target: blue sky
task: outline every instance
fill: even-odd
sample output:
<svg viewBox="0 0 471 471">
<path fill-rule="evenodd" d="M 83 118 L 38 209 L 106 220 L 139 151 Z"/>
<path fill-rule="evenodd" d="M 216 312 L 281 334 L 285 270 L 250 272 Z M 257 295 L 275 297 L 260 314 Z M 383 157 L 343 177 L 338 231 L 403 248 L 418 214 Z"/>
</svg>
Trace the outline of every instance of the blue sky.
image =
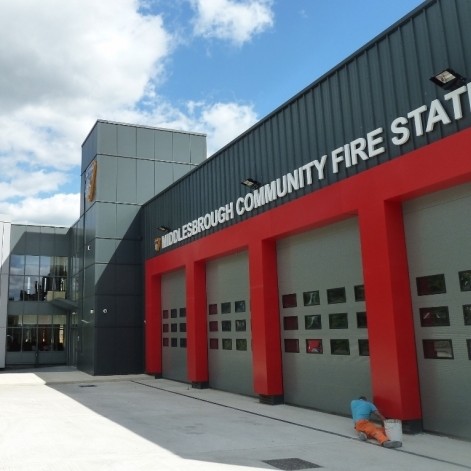
<svg viewBox="0 0 471 471">
<path fill-rule="evenodd" d="M 16 223 L 61 225 L 70 226 L 79 218 L 79 199 L 81 144 L 97 119 L 102 119 L 206 133 L 210 155 L 314 81 L 423 2 L 419 0 L 322 0 L 58 0 L 0 0 L 0 62 L 2 69 L 0 85 L 0 212 Z"/>
<path fill-rule="evenodd" d="M 397 0 L 393 2 L 376 0 L 279 0 L 272 3 L 273 25 L 259 34 L 253 36 L 251 41 L 241 46 L 228 41 L 202 38 L 195 39 L 186 47 L 179 48 L 172 57 L 171 80 L 164 84 L 162 90 L 172 101 L 206 99 L 209 95 L 215 100 L 242 100 L 255 105 L 260 116 L 266 115 L 347 57 L 423 2 L 419 0 Z M 180 14 L 180 22 L 188 13 L 187 9 L 174 8 L 169 14 L 174 21 Z M 152 2 L 157 5 L 168 2 Z M 190 22 L 187 16 L 184 23 Z"/>
</svg>

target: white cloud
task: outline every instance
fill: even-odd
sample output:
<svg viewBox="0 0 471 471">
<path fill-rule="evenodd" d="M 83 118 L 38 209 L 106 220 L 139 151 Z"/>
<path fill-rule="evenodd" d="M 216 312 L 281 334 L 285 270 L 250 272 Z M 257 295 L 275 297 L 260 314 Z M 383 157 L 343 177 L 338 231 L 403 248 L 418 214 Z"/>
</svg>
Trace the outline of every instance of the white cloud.
<svg viewBox="0 0 471 471">
<path fill-rule="evenodd" d="M 271 9 L 272 5 L 272 0 L 190 0 L 197 13 L 197 17 L 195 21 L 194 30 L 195 34 L 208 38 L 214 38 L 227 40 L 237 45 L 241 45 L 249 41 L 256 35 L 272 27 L 274 23 L 274 16 Z"/>
<path fill-rule="evenodd" d="M 229 102 L 220 102 L 212 103 L 204 101 L 195 102 L 191 101 L 185 104 L 183 109 L 179 109 L 162 99 L 156 97 L 154 105 L 150 107 L 152 111 L 145 114 L 136 110 L 131 110 L 121 113 L 121 118 L 128 122 L 177 130 L 199 132 L 207 135 L 208 156 L 211 155 L 257 122 L 258 117 L 252 105 Z"/>
<path fill-rule="evenodd" d="M 245 105 L 239 105 L 232 103 L 218 103 L 211 106 L 204 106 L 202 110 L 202 120 L 208 132 L 212 137 L 208 143 L 208 149 L 212 153 L 238 136 L 245 131 L 257 121 L 257 117 L 252 107 Z"/>
<path fill-rule="evenodd" d="M 78 178 L 82 143 L 97 118 L 118 119 L 122 111 L 133 107 L 143 95 L 149 82 L 159 80 L 163 60 L 171 53 L 171 35 L 165 30 L 160 16 L 138 14 L 138 0 L 115 0 L 108 2 L 89 0 L 20 0 L 1 0 L 0 5 L 0 29 L 2 33 L 0 44 L 0 62 L 3 66 L 0 78 L 0 161 L 3 170 L 0 175 L 0 201 L 6 202 L 12 198 L 39 198 L 5 205 L 11 215 L 27 214 L 30 207 L 40 210 L 31 212 L 32 223 L 48 222 L 41 213 L 49 211 L 49 220 L 61 219 L 61 210 L 51 210 L 51 205 L 41 204 L 40 194 L 56 191 L 73 177 Z M 79 216 L 79 208 L 70 204 L 70 195 L 60 195 L 54 203 L 64 206 L 63 216 L 71 223 Z"/>
<path fill-rule="evenodd" d="M 44 198 L 35 198 L 31 197 L 25 198 L 19 203 L 0 203 L 0 213 L 9 215 L 12 222 L 23 224 L 33 224 L 70 227 L 78 218 L 80 206 L 80 194 L 63 194 L 59 193 L 50 197 Z"/>
<path fill-rule="evenodd" d="M 54 0 L 3 0 L 0 4 L 0 27 L 2 34 L 0 45 L 0 61 L 2 68 L 0 79 L 0 153 L 27 154 L 41 162 L 46 159 L 51 166 L 77 165 L 81 154 L 76 142 L 80 135 L 82 140 L 97 117 L 112 113 L 139 100 L 148 81 L 158 75 L 159 63 L 169 52 L 170 37 L 163 27 L 159 16 L 141 16 L 136 13 L 137 3 L 133 0 L 115 0 L 110 10 L 110 3 L 91 0 L 69 0 L 65 3 Z M 71 153 L 73 143 L 76 152 Z"/>
<path fill-rule="evenodd" d="M 19 103 L 26 103 L 30 106 L 51 106 L 58 102 L 72 106 L 80 112 L 96 108 L 96 104 L 117 107 L 139 98 L 149 78 L 155 74 L 156 62 L 169 53 L 169 37 L 163 28 L 161 18 L 157 16 L 142 16 L 136 13 L 137 3 L 133 0 L 114 0 L 110 9 L 110 2 L 97 2 L 93 0 L 69 0 L 65 3 L 54 0 L 2 0 L 0 7 L 0 25 L 2 32 L 0 51 L 3 72 L 0 78 L 3 108 L 17 110 Z"/>
<path fill-rule="evenodd" d="M 161 15 L 139 13 L 140 0 L 97 1 L 93 0 L 0 0 L 0 62 L 2 69 L 0 82 L 0 211 L 10 216 L 13 222 L 71 226 L 79 217 L 79 196 L 68 185 L 79 178 L 82 143 L 97 119 L 103 119 L 207 133 L 208 149 L 211 154 L 257 121 L 253 107 L 232 103 L 200 103 L 179 109 L 159 94 L 159 86 L 167 77 L 168 60 L 176 47 L 181 45 L 181 41 L 165 28 Z M 198 24 L 202 35 L 242 43 L 272 25 L 271 0 L 250 0 L 239 2 L 224 0 L 198 1 L 194 3 L 200 16 Z"/>
<path fill-rule="evenodd" d="M 45 171 L 44 169 L 27 171 L 17 167 L 14 167 L 2 172 L 3 178 L 7 177 L 7 181 L 0 181 L 0 202 L 8 201 L 12 198 L 34 196 L 43 193 L 49 193 L 57 191 L 60 187 L 68 181 L 67 173 L 51 171 Z"/>
</svg>

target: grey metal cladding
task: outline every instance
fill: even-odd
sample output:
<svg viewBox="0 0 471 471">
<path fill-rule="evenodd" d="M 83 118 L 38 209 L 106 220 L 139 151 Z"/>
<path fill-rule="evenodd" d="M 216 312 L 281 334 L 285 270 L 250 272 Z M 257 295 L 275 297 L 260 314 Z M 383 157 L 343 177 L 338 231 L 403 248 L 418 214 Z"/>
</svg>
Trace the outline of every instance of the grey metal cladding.
<svg viewBox="0 0 471 471">
<path fill-rule="evenodd" d="M 43 226 L 30 225 L 12 224 L 11 229 L 10 243 L 11 249 L 11 253 L 18 254 L 32 255 L 55 256 L 64 256 L 68 254 L 69 243 L 68 228 L 63 227 Z"/>
<path fill-rule="evenodd" d="M 457 132 L 471 125 L 470 107 L 463 104 L 464 116 L 446 125 L 437 125 L 429 132 L 417 136 L 410 122 L 411 137 L 404 145 L 391 145 L 392 132 L 390 128 L 392 121 L 424 105 L 429 107 L 433 100 L 439 99 L 449 114 L 453 115 L 451 102 L 443 99 L 445 92 L 430 81 L 430 77 L 449 66 L 465 76 L 471 76 L 471 50 L 467 33 L 471 27 L 471 2 L 467 0 L 428 0 L 412 12 L 270 114 L 203 163 L 178 182 L 162 192 L 144 207 L 148 240 L 158 236 L 157 226 L 164 224 L 176 229 L 245 195 L 247 191 L 239 182 L 249 176 L 263 183 L 268 183 L 359 138 L 365 138 L 369 132 L 383 127 L 385 151 L 348 168 L 343 164 L 335 174 L 330 167 L 325 177 L 286 196 L 172 246 L 174 248 L 289 201 L 366 170 Z M 147 257 L 156 256 L 150 243 L 145 248 Z"/>
<path fill-rule="evenodd" d="M 26 249 L 25 254 L 32 255 L 41 255 L 41 249 L 40 245 L 41 241 L 41 230 L 40 226 L 29 226 L 25 234 L 26 238 Z"/>
<path fill-rule="evenodd" d="M 98 168 L 96 175 L 96 200 L 102 201 L 115 202 L 117 199 L 118 175 L 118 160 L 115 156 L 99 155 L 97 156 Z M 83 190 L 81 195 L 83 195 L 85 190 Z M 91 206 L 90 202 L 87 202 L 89 206 Z"/>
<path fill-rule="evenodd" d="M 173 159 L 173 146 L 172 133 L 168 131 L 162 130 L 155 130 L 155 160 L 170 161 Z"/>
<path fill-rule="evenodd" d="M 152 160 L 155 158 L 154 143 L 154 130 L 147 128 L 137 128 L 137 143 L 136 152 L 137 158 L 144 159 L 148 159 Z"/>
<path fill-rule="evenodd" d="M 26 232 L 28 226 L 24 225 L 16 224 L 12 224 L 11 228 L 10 241 L 10 249 L 11 253 L 20 254 L 25 254 L 26 248 Z"/>
<path fill-rule="evenodd" d="M 89 214 L 93 209 L 95 213 L 95 218 L 90 221 L 95 224 L 95 226 L 87 225 L 87 232 L 86 236 L 88 237 L 90 231 L 90 237 L 115 238 L 117 231 L 117 207 L 118 205 L 114 203 L 106 203 L 96 202 L 93 206 L 86 214 L 86 222 L 88 219 Z"/>
<path fill-rule="evenodd" d="M 96 125 L 99 130 L 97 136 L 97 153 L 101 154 L 110 155 L 118 155 L 118 128 L 121 126 L 117 126 L 116 123 L 98 121 Z"/>
<path fill-rule="evenodd" d="M 140 208 L 138 205 L 124 204 L 118 204 L 115 209 L 116 213 L 116 232 L 115 236 L 119 239 L 137 239 L 140 237 L 139 218 L 139 212 Z"/>
<path fill-rule="evenodd" d="M 155 195 L 155 162 L 152 160 L 137 160 L 137 202 L 140 206 L 143 204 Z"/>
<path fill-rule="evenodd" d="M 157 161 L 155 164 L 154 173 L 155 191 L 158 193 L 167 187 L 169 183 L 174 181 L 173 172 L 173 164 L 170 162 L 163 162 Z"/>
<path fill-rule="evenodd" d="M 188 134 L 178 133 L 172 133 L 173 141 L 173 156 L 172 160 L 175 162 L 185 162 L 190 163 L 190 138 Z"/>
<path fill-rule="evenodd" d="M 137 203 L 137 160 L 133 158 L 127 158 L 115 157 L 118 165 L 117 169 L 116 192 L 116 201 L 119 203 Z"/>
<path fill-rule="evenodd" d="M 206 139 L 201 136 L 190 135 L 190 162 L 193 164 L 198 164 L 202 162 L 206 157 L 207 153 L 206 146 Z"/>
<path fill-rule="evenodd" d="M 97 153 L 97 144 L 98 146 L 97 136 L 98 132 L 97 127 L 97 122 L 84 141 L 82 145 L 82 162 L 81 173 L 83 173 L 91 162 L 95 157 Z"/>
<path fill-rule="evenodd" d="M 137 130 L 136 126 L 132 126 L 118 125 L 117 128 L 117 155 L 125 157 L 131 157 L 135 158 L 137 153 Z"/>
</svg>

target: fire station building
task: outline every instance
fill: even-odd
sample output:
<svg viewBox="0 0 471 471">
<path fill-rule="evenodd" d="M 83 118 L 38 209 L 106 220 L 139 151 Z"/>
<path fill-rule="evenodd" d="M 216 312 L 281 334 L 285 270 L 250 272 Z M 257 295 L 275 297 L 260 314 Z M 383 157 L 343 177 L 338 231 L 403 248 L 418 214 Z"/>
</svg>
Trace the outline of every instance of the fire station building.
<svg viewBox="0 0 471 471">
<path fill-rule="evenodd" d="M 140 372 L 187 383 L 196 388 L 208 387 L 250 396 L 268 404 L 284 403 L 347 415 L 351 399 L 362 394 L 373 398 L 385 415 L 402 420 L 404 431 L 427 431 L 471 439 L 471 277 L 471 83 L 471 49 L 466 38 L 471 26 L 471 3 L 467 0 L 428 0 L 206 160 L 205 135 L 99 121 L 82 145 L 82 207 L 79 221 L 70 228 L 19 226 L 2 219 L 0 342 L 5 342 L 5 365 L 67 363 L 95 375 Z"/>
</svg>

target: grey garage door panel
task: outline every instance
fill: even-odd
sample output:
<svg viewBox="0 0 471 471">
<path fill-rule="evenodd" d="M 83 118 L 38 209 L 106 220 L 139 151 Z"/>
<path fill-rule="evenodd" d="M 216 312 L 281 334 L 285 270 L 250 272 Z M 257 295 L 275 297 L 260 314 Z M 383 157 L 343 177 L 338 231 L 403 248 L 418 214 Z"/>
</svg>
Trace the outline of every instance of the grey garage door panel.
<svg viewBox="0 0 471 471">
<path fill-rule="evenodd" d="M 179 381 L 188 382 L 187 369 L 186 326 L 186 293 L 185 270 L 179 270 L 162 276 L 161 288 L 162 296 L 162 326 L 163 330 L 162 335 L 163 340 L 162 351 L 162 373 L 165 378 Z"/>
<path fill-rule="evenodd" d="M 469 246 L 471 230 L 471 184 L 466 184 L 452 189 L 435 193 L 404 204 L 404 214 L 412 297 L 424 427 L 427 430 L 471 439 L 471 405 L 469 398 L 471 391 L 471 293 L 467 280 L 471 275 L 471 253 Z"/>
<path fill-rule="evenodd" d="M 254 395 L 251 344 L 249 283 L 248 253 L 244 251 L 208 262 L 206 267 L 208 312 L 208 353 L 209 383 L 212 388 L 224 390 L 247 395 Z"/>
<path fill-rule="evenodd" d="M 282 337 L 284 393 L 286 402 L 348 415 L 351 398 L 362 394 L 371 395 L 370 366 L 368 352 L 368 334 L 366 326 L 359 325 L 357 314 L 366 312 L 364 298 L 359 295 L 363 286 L 363 280 L 358 226 L 356 218 L 289 238 L 278 242 L 278 268 L 280 299 L 280 317 Z"/>
</svg>

